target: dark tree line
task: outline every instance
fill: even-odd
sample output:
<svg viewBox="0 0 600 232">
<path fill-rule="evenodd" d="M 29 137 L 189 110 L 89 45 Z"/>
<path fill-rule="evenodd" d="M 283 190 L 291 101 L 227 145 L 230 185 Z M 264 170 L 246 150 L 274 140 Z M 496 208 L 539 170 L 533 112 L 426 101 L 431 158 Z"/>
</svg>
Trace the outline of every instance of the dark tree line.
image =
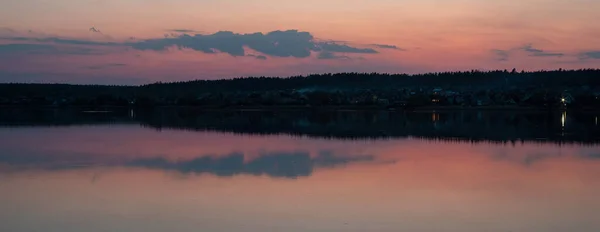
<svg viewBox="0 0 600 232">
<path fill-rule="evenodd" d="M 333 106 L 347 105 L 364 106 L 405 104 L 426 105 L 476 105 L 480 104 L 501 105 L 547 105 L 556 104 L 558 100 L 564 97 L 566 90 L 575 104 L 596 107 L 600 88 L 600 70 L 594 69 L 563 70 L 528 72 L 513 70 L 450 72 L 419 74 L 415 75 L 374 73 L 353 73 L 321 74 L 283 78 L 273 77 L 253 77 L 218 80 L 199 80 L 182 82 L 158 83 L 136 86 L 79 85 L 57 84 L 0 84 L 0 105 L 33 106 L 198 106 L 225 107 L 254 106 Z M 435 96 L 434 89 L 453 90 L 452 96 Z"/>
</svg>

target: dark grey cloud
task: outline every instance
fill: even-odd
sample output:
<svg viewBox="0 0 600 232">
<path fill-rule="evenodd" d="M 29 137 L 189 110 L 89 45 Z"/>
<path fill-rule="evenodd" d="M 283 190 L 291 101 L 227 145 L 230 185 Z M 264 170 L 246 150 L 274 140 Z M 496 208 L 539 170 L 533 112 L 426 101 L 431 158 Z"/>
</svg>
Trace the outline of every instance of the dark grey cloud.
<svg viewBox="0 0 600 232">
<path fill-rule="evenodd" d="M 289 30 L 287 31 L 275 31 L 265 34 L 261 33 L 243 34 L 239 34 L 228 31 L 223 31 L 208 35 L 199 34 L 193 35 L 184 34 L 173 38 L 150 39 L 127 44 L 135 49 L 144 50 L 162 51 L 172 47 L 185 48 L 208 53 L 216 53 L 221 52 L 229 54 L 233 56 L 245 56 L 244 47 L 248 47 L 263 54 L 276 57 L 291 57 L 302 58 L 309 57 L 312 51 L 324 51 L 340 53 L 377 53 L 376 50 L 369 48 L 358 48 L 347 45 L 334 42 L 317 42 L 311 34 L 307 32 L 302 32 L 295 30 Z"/>
<path fill-rule="evenodd" d="M 194 30 L 188 29 L 169 29 L 165 31 L 171 32 L 182 33 L 201 33 L 201 31 Z"/>
<path fill-rule="evenodd" d="M 549 52 L 539 49 L 535 48 L 530 44 L 528 44 L 519 49 L 528 53 L 529 53 L 530 56 L 543 57 L 562 57 L 566 54 L 562 53 L 554 52 Z"/>
<path fill-rule="evenodd" d="M 126 64 L 118 63 L 108 63 L 110 64 L 106 64 L 90 66 L 84 67 L 87 69 L 96 70 L 109 68 L 116 67 L 120 67 L 127 66 Z"/>
<path fill-rule="evenodd" d="M 394 45 L 378 44 L 371 44 L 371 46 L 374 46 L 378 48 L 389 49 L 391 49 L 404 51 L 406 50 L 401 48 Z"/>
<path fill-rule="evenodd" d="M 46 43 L 60 44 L 67 45 L 78 45 L 101 46 L 123 46 L 123 43 L 110 42 L 106 42 L 87 40 L 71 39 L 67 39 L 56 37 L 47 37 L 43 38 L 29 37 L 6 37 L 1 39 L 11 41 L 27 42 Z"/>
<path fill-rule="evenodd" d="M 0 44 L 0 55 L 13 55 L 17 54 L 36 55 L 85 55 L 102 54 L 102 52 L 94 49 L 81 47 L 62 46 L 58 46 L 50 44 L 37 44 L 21 43 L 16 44 Z"/>
<path fill-rule="evenodd" d="M 236 34 L 232 32 L 224 31 L 209 35 L 196 34 L 192 36 L 185 34 L 175 38 L 153 39 L 145 40 L 130 44 L 134 49 L 161 51 L 173 46 L 181 48 L 186 48 L 207 53 L 213 53 L 222 52 L 227 53 L 233 56 L 245 56 L 244 46 L 247 46 L 257 51 L 267 55 L 281 57 L 306 57 L 310 56 L 310 51 L 316 49 L 312 41 L 312 34 L 293 31 L 278 31 L 265 34 L 260 33 L 248 34 Z"/>
<path fill-rule="evenodd" d="M 98 33 L 102 33 L 100 30 L 94 27 L 92 27 L 88 30 L 91 32 Z"/>
<path fill-rule="evenodd" d="M 579 54 L 580 59 L 600 59 L 600 50 L 596 51 L 589 51 L 583 52 Z"/>
<path fill-rule="evenodd" d="M 332 42 L 327 42 L 325 43 L 317 43 L 317 46 L 323 50 L 324 51 L 332 52 L 347 53 L 372 53 L 370 54 L 379 53 L 375 50 L 370 48 L 357 48 L 349 46 L 345 44 L 340 44 Z"/>
<path fill-rule="evenodd" d="M 170 48 L 189 49 L 211 54 L 218 53 L 226 53 L 233 56 L 251 56 L 264 61 L 268 56 L 275 57 L 288 57 L 305 58 L 310 56 L 314 52 L 319 52 L 319 59 L 347 59 L 348 57 L 339 53 L 368 54 L 375 54 L 379 52 L 372 48 L 363 48 L 351 46 L 344 42 L 317 40 L 308 32 L 303 32 L 295 30 L 286 31 L 275 31 L 264 34 L 262 33 L 240 34 L 227 31 L 222 31 L 209 35 L 199 34 L 192 35 L 186 34 L 166 33 L 163 38 L 139 40 L 132 38 L 124 42 L 112 42 L 55 37 L 1 36 L 1 40 L 24 44 L 39 44 L 25 48 L 21 44 L 21 49 L 30 49 L 32 53 L 35 48 L 39 49 L 43 53 L 48 53 L 52 49 L 58 49 L 57 45 L 79 46 L 83 49 L 93 50 L 94 46 L 103 47 L 129 47 L 136 50 L 165 51 Z M 244 48 L 250 48 L 260 54 L 248 55 Z M 383 48 L 392 49 L 399 49 L 392 45 L 377 45 Z M 179 29 L 174 30 L 181 32 L 187 32 L 193 30 Z M 89 31 L 100 32 L 97 28 L 92 27 Z"/>
<path fill-rule="evenodd" d="M 566 54 L 558 52 L 550 52 L 540 49 L 536 48 L 531 44 L 526 44 L 526 45 L 519 47 L 503 50 L 505 49 L 495 49 L 491 50 L 497 61 L 508 61 L 513 54 L 513 53 L 517 52 L 518 53 L 523 53 L 523 52 L 533 57 L 562 57 L 566 55 Z"/>
<path fill-rule="evenodd" d="M 320 59 L 335 59 L 350 60 L 351 58 L 347 56 L 341 55 L 336 55 L 335 53 L 328 51 L 323 51 L 319 53 L 317 58 Z"/>
<path fill-rule="evenodd" d="M 503 50 L 494 49 L 493 51 L 492 49 L 492 53 L 496 56 L 496 60 L 501 61 L 508 61 L 509 57 L 510 56 L 509 51 Z"/>
<path fill-rule="evenodd" d="M 0 39 L 11 43 L 0 45 L 0 55 L 15 54 L 38 55 L 44 54 L 45 55 L 100 55 L 108 53 L 101 48 L 104 47 L 126 46 L 121 43 L 113 42 L 107 42 L 79 39 L 74 39 L 55 37 L 38 37 L 39 35 L 34 37 L 18 36 L 2 36 Z"/>
<path fill-rule="evenodd" d="M 250 54 L 246 55 L 249 57 L 253 57 L 260 60 L 267 60 L 267 57 L 263 55 L 259 55 Z"/>
</svg>

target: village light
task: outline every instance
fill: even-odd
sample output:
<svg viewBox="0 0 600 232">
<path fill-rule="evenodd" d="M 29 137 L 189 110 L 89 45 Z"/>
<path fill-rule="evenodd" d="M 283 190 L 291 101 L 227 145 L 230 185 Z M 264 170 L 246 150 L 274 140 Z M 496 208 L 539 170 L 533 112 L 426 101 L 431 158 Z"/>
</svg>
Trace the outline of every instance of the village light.
<svg viewBox="0 0 600 232">
<path fill-rule="evenodd" d="M 565 103 L 566 99 L 565 98 L 561 98 L 561 102 Z"/>
</svg>

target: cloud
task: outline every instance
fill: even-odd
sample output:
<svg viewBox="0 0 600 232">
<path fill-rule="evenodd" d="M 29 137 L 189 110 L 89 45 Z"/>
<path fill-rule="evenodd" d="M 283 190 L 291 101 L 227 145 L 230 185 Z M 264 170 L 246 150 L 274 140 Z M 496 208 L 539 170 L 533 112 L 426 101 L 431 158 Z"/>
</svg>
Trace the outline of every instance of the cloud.
<svg viewBox="0 0 600 232">
<path fill-rule="evenodd" d="M 12 33 L 16 33 L 17 31 L 11 28 L 5 27 L 0 27 L 0 32 Z"/>
<path fill-rule="evenodd" d="M 94 27 L 92 27 L 88 30 L 91 32 L 98 33 L 102 34 L 102 32 L 96 28 Z"/>
<path fill-rule="evenodd" d="M 503 50 L 494 49 L 493 51 L 492 49 L 492 53 L 496 56 L 496 60 L 501 61 L 508 61 L 509 57 L 510 56 L 509 51 Z"/>
<path fill-rule="evenodd" d="M 60 44 L 69 45 L 79 45 L 102 46 L 123 46 L 123 43 L 111 42 L 107 42 L 88 40 L 72 39 L 68 39 L 57 37 L 47 37 L 43 38 L 29 37 L 6 37 L 1 39 L 11 41 L 27 42 L 46 43 Z"/>
<path fill-rule="evenodd" d="M 337 55 L 331 52 L 327 51 L 324 51 L 320 52 L 317 58 L 320 59 L 337 59 L 350 60 L 351 58 L 347 56 L 343 56 Z"/>
<path fill-rule="evenodd" d="M 0 39 L 9 44 L 0 44 L 0 55 L 7 54 L 43 55 L 41 54 L 52 55 L 99 55 L 106 54 L 108 51 L 102 49 L 108 47 L 125 46 L 123 43 L 98 41 L 81 39 L 76 39 L 56 37 L 40 37 L 37 35 L 32 37 L 24 36 L 0 36 Z"/>
<path fill-rule="evenodd" d="M 349 57 L 337 53 L 370 54 L 378 54 L 374 48 L 363 48 L 351 46 L 344 42 L 321 40 L 315 39 L 311 33 L 293 30 L 273 31 L 265 34 L 261 33 L 240 34 L 229 31 L 222 31 L 212 34 L 197 34 L 193 35 L 169 33 L 162 38 L 154 38 L 142 40 L 131 39 L 121 42 L 113 42 L 83 39 L 56 37 L 24 36 L 0 36 L 0 40 L 31 44 L 27 49 L 31 53 L 35 48 L 49 54 L 52 49 L 59 50 L 58 45 L 80 46 L 83 50 L 78 53 L 88 53 L 94 46 L 113 47 L 129 47 L 136 50 L 145 51 L 165 51 L 173 47 L 181 49 L 189 49 L 209 54 L 225 53 L 235 57 L 242 56 L 250 56 L 262 60 L 266 60 L 268 56 L 275 57 L 285 57 L 306 58 L 311 56 L 313 52 L 319 52 L 318 59 L 349 59 Z M 195 32 L 194 30 L 182 29 L 173 29 L 174 32 Z M 392 45 L 377 45 L 382 48 L 393 49 L 399 49 Z M 255 55 L 247 54 L 247 47 L 259 53 Z M 89 31 L 101 33 L 97 28 L 93 27 Z M 14 45 L 18 47 L 27 45 Z"/>
<path fill-rule="evenodd" d="M 201 31 L 194 30 L 188 29 L 169 29 L 165 31 L 171 32 L 184 33 L 201 33 Z"/>
<path fill-rule="evenodd" d="M 104 64 L 100 65 L 90 66 L 85 67 L 85 68 L 93 70 L 106 69 L 106 68 L 119 67 L 127 66 L 126 64 L 118 63 L 110 63 L 108 64 Z"/>
<path fill-rule="evenodd" d="M 302 32 L 295 30 L 288 30 L 286 31 L 275 31 L 265 34 L 261 33 L 243 34 L 239 34 L 228 31 L 222 31 L 208 35 L 199 34 L 193 35 L 180 35 L 174 38 L 149 39 L 127 44 L 135 49 L 144 50 L 162 51 L 171 47 L 186 48 L 211 54 L 220 52 L 235 56 L 246 56 L 244 48 L 247 47 L 263 54 L 275 57 L 288 57 L 305 58 L 310 56 L 312 51 L 324 51 L 342 53 L 377 53 L 376 50 L 369 48 L 358 48 L 334 42 L 317 42 L 309 32 Z"/>
<path fill-rule="evenodd" d="M 259 55 L 250 54 L 246 55 L 249 57 L 253 57 L 260 60 L 267 60 L 267 57 L 262 55 Z"/>
<path fill-rule="evenodd" d="M 374 46 L 378 48 L 388 49 L 392 49 L 397 50 L 405 51 L 405 49 L 400 48 L 395 45 L 378 44 L 371 44 L 371 46 Z"/>
<path fill-rule="evenodd" d="M 373 54 L 374 53 L 379 53 L 375 50 L 370 48 L 357 48 L 349 46 L 344 44 L 340 44 L 331 42 L 328 42 L 324 43 L 317 43 L 316 45 L 320 48 L 325 51 L 331 52 L 350 53 L 369 53 Z"/>
<path fill-rule="evenodd" d="M 596 51 L 589 51 L 583 52 L 579 54 L 580 59 L 600 59 L 600 50 Z"/>
<path fill-rule="evenodd" d="M 562 53 L 552 52 L 548 52 L 540 49 L 535 48 L 530 44 L 528 44 L 519 49 L 528 53 L 529 53 L 530 56 L 543 57 L 562 57 L 566 54 Z"/>
<path fill-rule="evenodd" d="M 18 44 L 0 44 L 0 55 L 13 55 L 17 54 L 36 55 L 83 55 L 102 54 L 102 52 L 89 48 L 66 46 L 59 46 L 48 44 L 35 44 L 22 43 Z"/>
<path fill-rule="evenodd" d="M 566 55 L 566 54 L 558 52 L 550 52 L 536 48 L 531 44 L 527 44 L 523 46 L 510 49 L 492 49 L 491 51 L 496 58 L 497 61 L 508 61 L 511 56 L 515 53 L 525 53 L 529 56 L 536 57 L 562 57 Z"/>
</svg>

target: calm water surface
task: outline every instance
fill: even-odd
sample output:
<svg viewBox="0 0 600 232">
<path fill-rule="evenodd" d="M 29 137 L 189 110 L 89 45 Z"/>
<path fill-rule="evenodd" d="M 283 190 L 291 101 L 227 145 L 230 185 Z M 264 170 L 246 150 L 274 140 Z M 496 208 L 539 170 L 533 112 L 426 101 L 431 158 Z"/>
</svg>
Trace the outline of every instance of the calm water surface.
<svg viewBox="0 0 600 232">
<path fill-rule="evenodd" d="M 0 231 L 210 231 L 237 232 L 289 231 L 293 232 L 316 231 L 521 231 L 533 232 L 600 231 L 600 147 L 593 142 L 595 133 L 587 130 L 586 142 L 558 142 L 529 140 L 503 141 L 487 139 L 427 138 L 422 135 L 397 137 L 341 138 L 335 136 L 336 119 L 320 123 L 310 120 L 305 122 L 327 132 L 328 136 L 314 136 L 316 129 L 312 133 L 241 133 L 238 124 L 227 127 L 217 124 L 203 130 L 187 125 L 153 127 L 138 121 L 99 123 L 97 119 L 83 123 L 49 123 L 58 118 L 17 123 L 6 116 L 0 130 Z M 435 132 L 449 125 L 444 115 L 428 114 L 421 124 Z M 567 134 L 548 134 L 554 139 L 578 132 L 566 130 L 579 119 L 563 118 L 559 115 L 552 122 Z M 586 128 L 596 127 L 592 119 Z M 521 129 L 528 124 L 521 123 L 516 126 Z"/>
</svg>

